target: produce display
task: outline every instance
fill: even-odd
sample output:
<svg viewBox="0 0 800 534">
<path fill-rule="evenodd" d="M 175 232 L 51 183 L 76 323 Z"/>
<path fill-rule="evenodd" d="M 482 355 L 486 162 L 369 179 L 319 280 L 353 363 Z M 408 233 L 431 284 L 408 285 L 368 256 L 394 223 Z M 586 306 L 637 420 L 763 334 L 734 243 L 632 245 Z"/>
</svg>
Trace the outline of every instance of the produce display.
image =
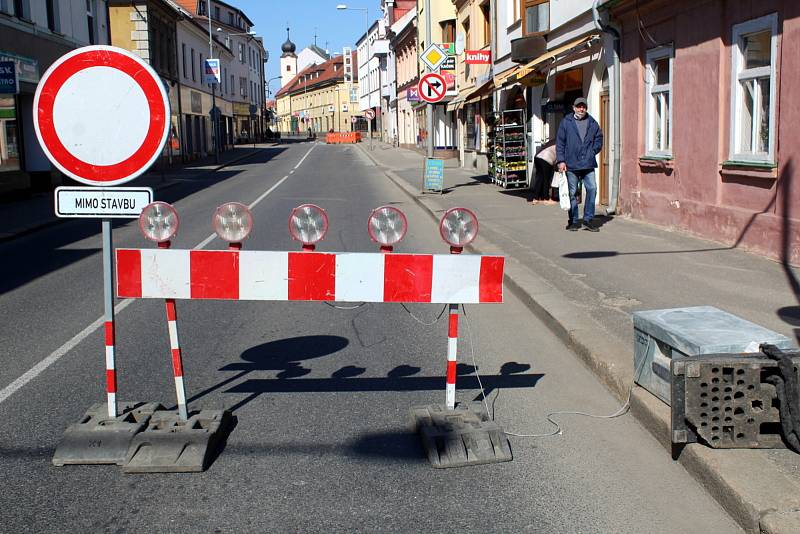
<svg viewBox="0 0 800 534">
<path fill-rule="evenodd" d="M 492 182 L 506 188 L 512 185 L 519 186 L 527 185 L 528 154 L 526 148 L 527 144 L 526 133 L 527 122 L 524 109 L 497 112 L 493 114 L 493 120 L 488 132 L 489 177 L 491 178 Z"/>
</svg>

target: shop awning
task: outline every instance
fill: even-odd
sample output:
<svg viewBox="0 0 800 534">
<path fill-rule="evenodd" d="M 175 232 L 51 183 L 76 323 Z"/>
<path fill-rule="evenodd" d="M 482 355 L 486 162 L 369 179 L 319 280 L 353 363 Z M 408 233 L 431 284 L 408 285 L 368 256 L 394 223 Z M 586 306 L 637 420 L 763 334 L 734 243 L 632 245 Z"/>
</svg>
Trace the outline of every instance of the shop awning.
<svg viewBox="0 0 800 534">
<path fill-rule="evenodd" d="M 503 86 L 509 78 L 517 74 L 519 70 L 519 66 L 515 66 L 494 77 L 493 81 L 495 87 L 499 88 Z"/>
<path fill-rule="evenodd" d="M 548 51 L 524 65 L 517 68 L 515 73 L 513 74 L 514 78 L 506 81 L 512 82 L 521 81 L 534 75 L 537 67 L 546 61 L 560 57 L 558 56 L 570 55 L 570 53 L 599 38 L 599 35 L 593 33 L 566 43 L 559 47 Z"/>
<path fill-rule="evenodd" d="M 494 83 L 493 78 L 490 78 L 480 85 L 470 93 L 464 98 L 465 103 L 470 103 L 475 101 L 490 93 L 494 88 Z"/>
</svg>

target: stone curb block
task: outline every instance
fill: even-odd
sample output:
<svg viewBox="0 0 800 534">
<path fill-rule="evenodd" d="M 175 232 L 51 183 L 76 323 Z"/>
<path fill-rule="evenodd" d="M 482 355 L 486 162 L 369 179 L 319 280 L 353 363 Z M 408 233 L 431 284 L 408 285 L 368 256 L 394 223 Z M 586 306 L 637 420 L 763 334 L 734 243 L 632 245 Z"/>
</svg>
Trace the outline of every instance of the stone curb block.
<svg viewBox="0 0 800 534">
<path fill-rule="evenodd" d="M 632 347 L 625 345 L 605 331 L 554 287 L 530 269 L 516 262 L 491 242 L 479 237 L 468 249 L 476 253 L 507 255 L 507 265 L 504 280 L 508 288 L 576 354 L 619 400 L 624 400 L 630 391 L 630 409 L 632 414 L 668 452 L 672 450 L 669 429 L 669 408 L 640 387 L 631 388 L 633 371 L 630 367 Z M 690 444 L 682 452 L 678 461 L 746 531 L 755 533 L 792 534 L 800 531 L 800 489 L 792 480 L 778 472 L 768 460 L 760 456 L 759 451 L 746 449 L 716 450 L 697 444 Z M 370 153 L 360 150 L 396 185 L 437 220 L 436 214 L 445 211 L 434 199 L 425 197 L 396 173 L 380 164 Z"/>
</svg>

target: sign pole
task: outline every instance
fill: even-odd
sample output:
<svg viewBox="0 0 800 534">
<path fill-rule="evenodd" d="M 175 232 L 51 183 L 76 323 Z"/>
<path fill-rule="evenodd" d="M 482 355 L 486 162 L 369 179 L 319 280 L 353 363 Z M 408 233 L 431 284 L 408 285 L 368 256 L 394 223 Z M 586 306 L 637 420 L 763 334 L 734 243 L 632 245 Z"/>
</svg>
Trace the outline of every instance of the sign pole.
<svg viewBox="0 0 800 534">
<path fill-rule="evenodd" d="M 433 158 L 434 151 L 433 128 L 433 113 L 434 107 L 432 103 L 428 103 L 426 106 L 426 117 L 427 141 L 427 158 Z M 432 45 L 431 16 L 431 0 L 425 0 L 426 32 L 425 40 L 428 46 Z"/>
<path fill-rule="evenodd" d="M 112 259 L 113 253 L 112 230 L 111 219 L 102 219 L 103 264 L 104 298 L 105 342 L 106 368 L 106 378 L 108 413 L 110 418 L 117 418 L 116 388 L 115 345 L 114 310 L 113 277 L 113 266 Z"/>
</svg>

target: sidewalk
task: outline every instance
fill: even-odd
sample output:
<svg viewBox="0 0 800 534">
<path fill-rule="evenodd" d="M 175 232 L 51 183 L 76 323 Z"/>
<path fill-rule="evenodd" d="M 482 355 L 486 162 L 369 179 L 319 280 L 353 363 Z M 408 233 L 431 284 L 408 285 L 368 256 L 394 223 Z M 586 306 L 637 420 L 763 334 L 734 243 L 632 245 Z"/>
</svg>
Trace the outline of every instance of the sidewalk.
<svg viewBox="0 0 800 534">
<path fill-rule="evenodd" d="M 524 190 L 504 190 L 488 182 L 487 176 L 475 176 L 446 160 L 444 194 L 420 194 L 423 157 L 418 153 L 377 142 L 373 152 L 359 145 L 384 173 L 438 220 L 445 208 L 463 206 L 474 210 L 480 222 L 480 235 L 473 245 L 476 252 L 506 256 L 506 286 L 575 351 L 620 400 L 624 400 L 632 383 L 633 336 L 632 311 L 700 305 L 712 305 L 800 341 L 800 295 L 792 291 L 800 279 L 799 270 L 730 247 L 621 217 L 599 217 L 601 232 L 566 232 L 567 214 L 557 206 L 527 204 Z M 800 456 L 788 450 L 716 450 L 695 443 L 684 448 L 679 461 L 747 531 L 777 533 L 800 532 Z M 638 386 L 631 396 L 631 412 L 669 451 L 669 407 Z"/>
<path fill-rule="evenodd" d="M 170 168 L 151 170 L 126 185 L 137 187 L 150 187 L 156 192 L 177 185 L 182 180 L 194 178 L 216 171 L 244 160 L 263 149 L 274 144 L 264 144 L 238 146 L 221 154 L 219 163 L 215 163 L 212 155 L 183 165 L 177 164 Z M 56 224 L 67 219 L 57 218 L 54 213 L 54 193 L 50 192 L 36 194 L 26 199 L 4 202 L 0 198 L 0 220 L 4 221 L 3 228 L 0 232 L 0 243 Z"/>
</svg>

